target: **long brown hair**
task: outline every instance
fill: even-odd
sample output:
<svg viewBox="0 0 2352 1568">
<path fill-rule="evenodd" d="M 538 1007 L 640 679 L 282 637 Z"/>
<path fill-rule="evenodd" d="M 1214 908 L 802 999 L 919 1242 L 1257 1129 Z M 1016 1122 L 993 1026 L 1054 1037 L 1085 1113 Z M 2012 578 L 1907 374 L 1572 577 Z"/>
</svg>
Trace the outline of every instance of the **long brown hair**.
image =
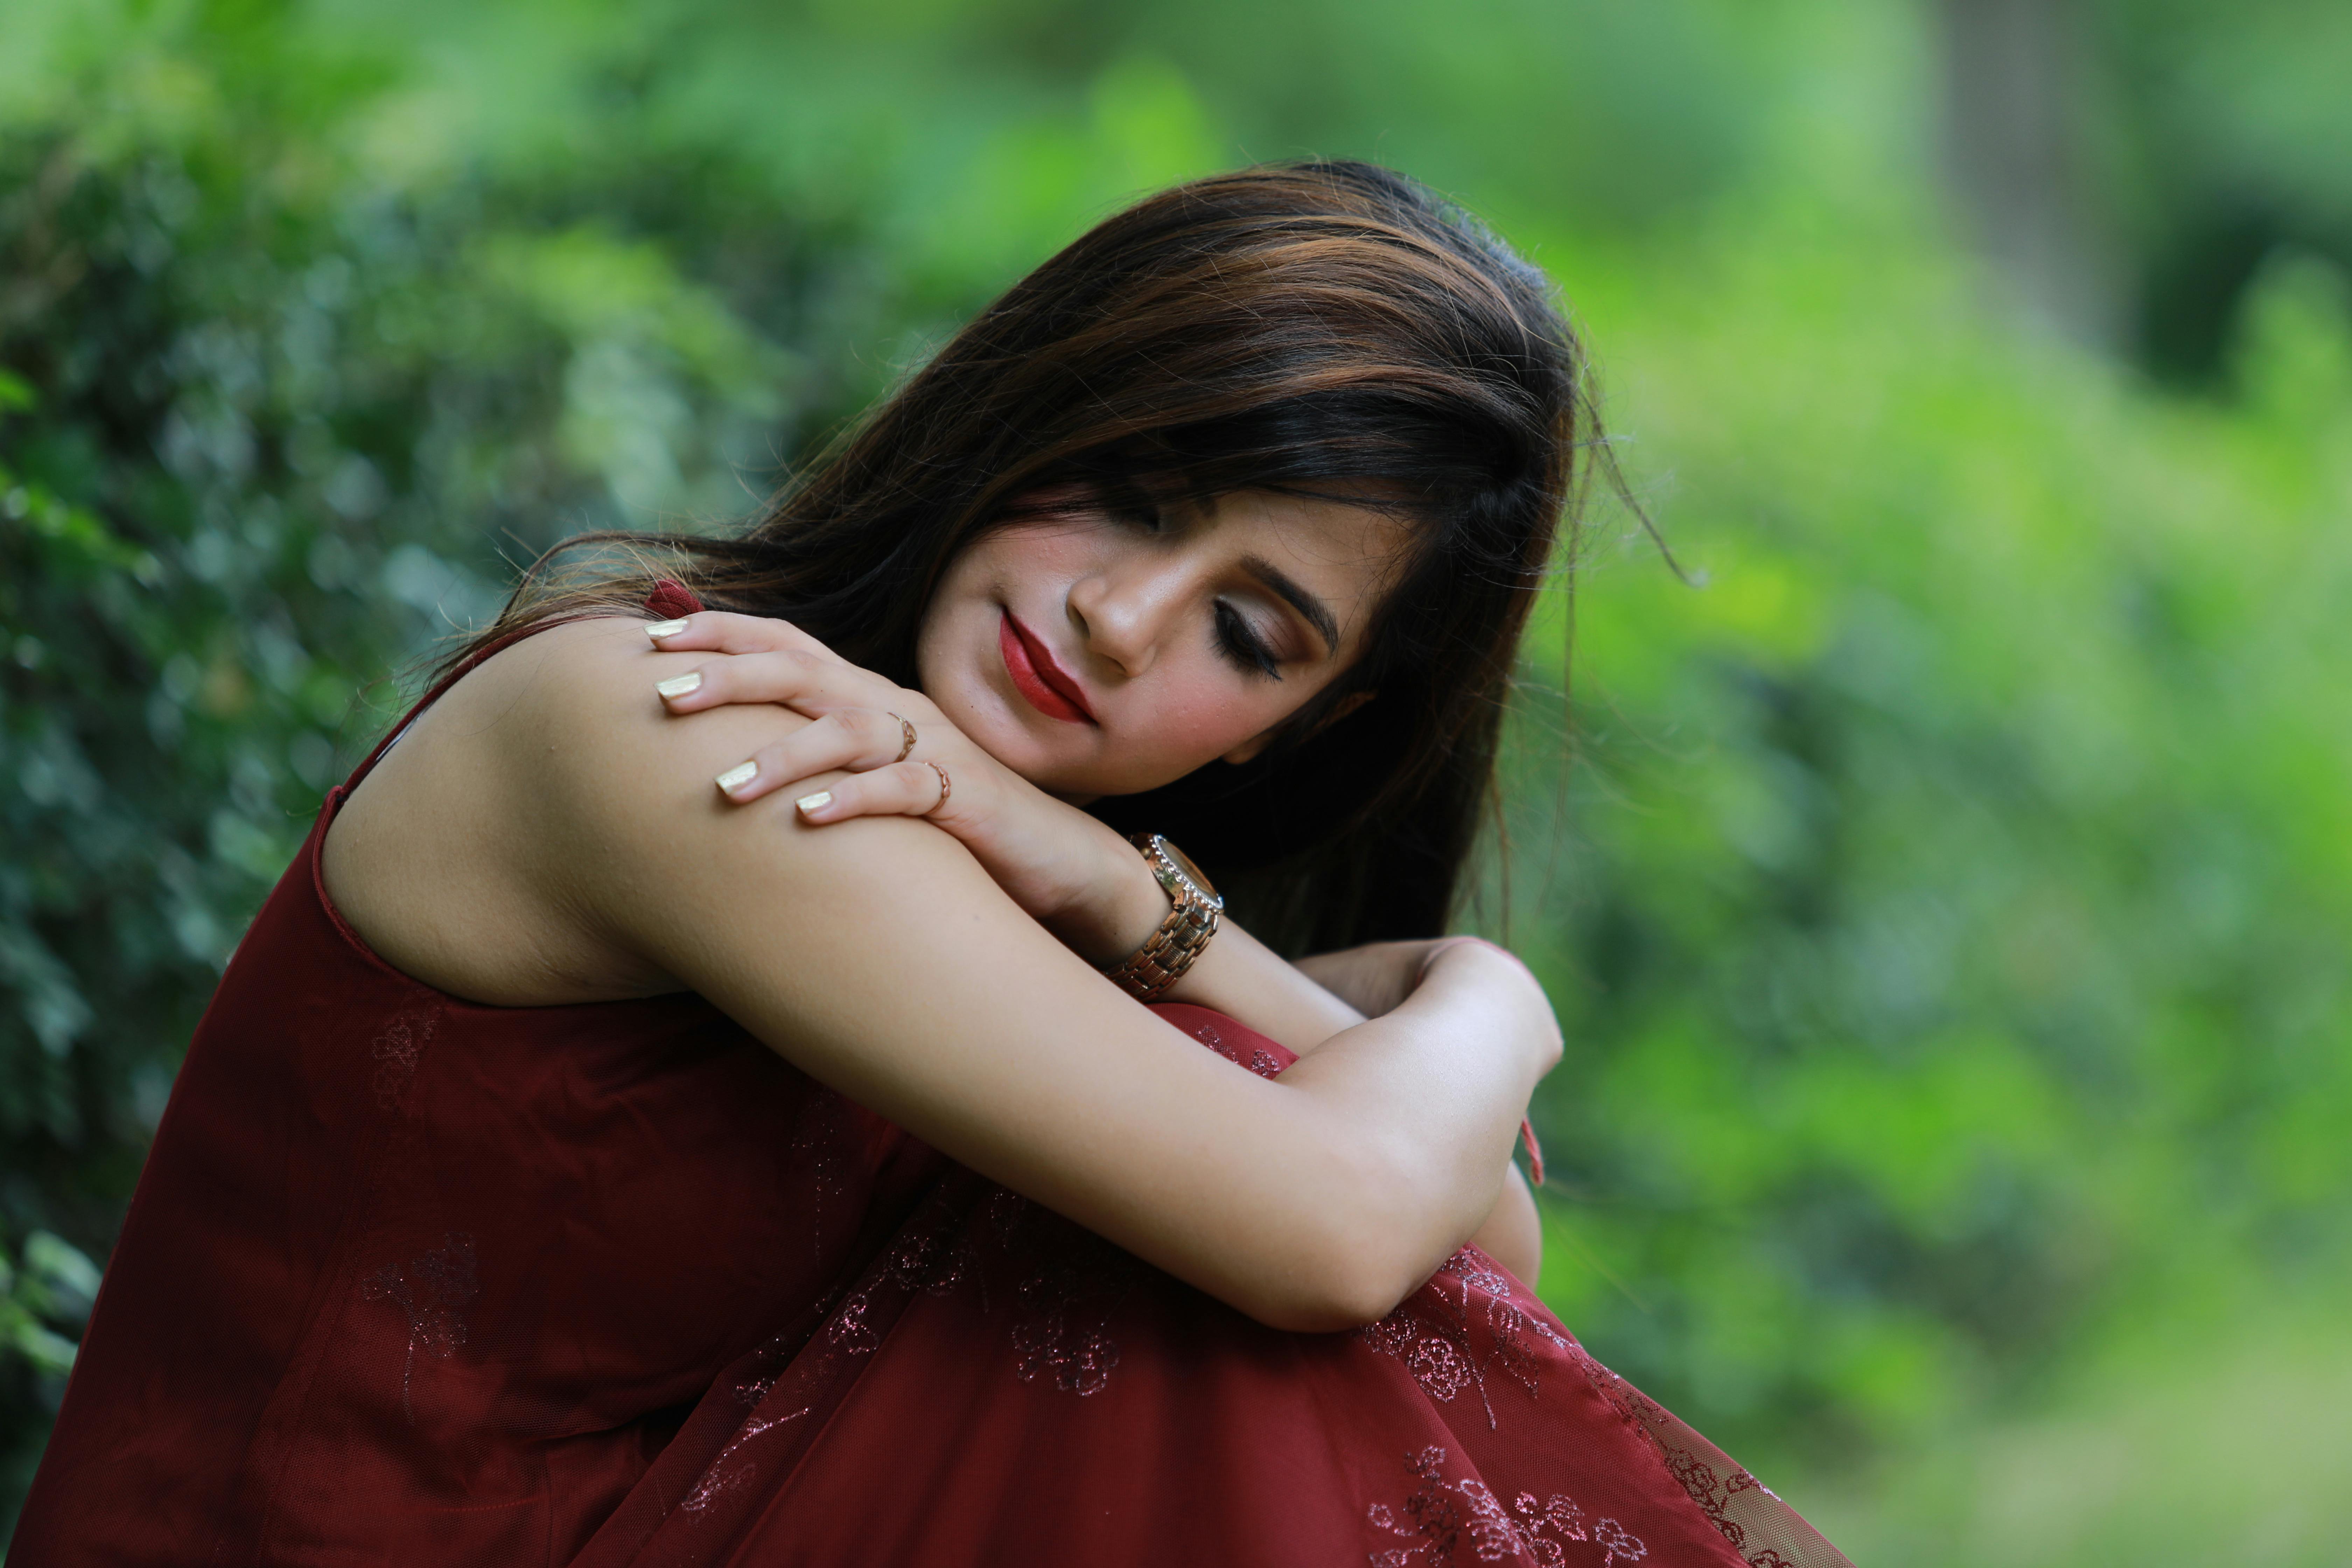
<svg viewBox="0 0 2352 1568">
<path fill-rule="evenodd" d="M 1286 953 L 1438 932 L 1454 905 L 1493 781 L 1516 646 L 1574 501 L 1593 430 L 1581 348 L 1553 304 L 1548 281 L 1469 215 L 1399 174 L 1363 163 L 1319 162 L 1260 166 L 1210 177 L 1152 196 L 1105 221 L 1012 288 L 728 538 L 632 534 L 713 607 L 787 618 L 853 661 L 912 685 L 919 626 L 948 563 L 975 538 L 1075 488 L 1110 506 L 1152 506 L 1254 489 L 1383 500 L 1415 522 L 1410 556 L 1373 622 L 1361 659 L 1288 724 L 1286 739 L 1246 765 L 1212 764 L 1172 784 L 1093 808 L 1115 826 L 1167 831 L 1225 889 L 1237 918 Z M 585 578 L 535 568 L 479 645 L 528 624 L 635 602 L 647 580 L 606 562 Z M 1353 692 L 1375 694 L 1354 713 L 1328 717 Z"/>
</svg>

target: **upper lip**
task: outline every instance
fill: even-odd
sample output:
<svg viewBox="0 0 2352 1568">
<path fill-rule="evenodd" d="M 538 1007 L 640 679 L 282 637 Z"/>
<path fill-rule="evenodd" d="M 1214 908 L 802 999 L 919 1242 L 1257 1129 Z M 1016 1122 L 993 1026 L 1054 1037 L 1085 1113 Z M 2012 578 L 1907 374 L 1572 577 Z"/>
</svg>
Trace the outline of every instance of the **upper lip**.
<svg viewBox="0 0 2352 1568">
<path fill-rule="evenodd" d="M 1087 717 L 1089 721 L 1097 721 L 1082 686 L 1056 660 L 1049 646 L 1008 609 L 1005 617 L 1043 681 Z"/>
</svg>

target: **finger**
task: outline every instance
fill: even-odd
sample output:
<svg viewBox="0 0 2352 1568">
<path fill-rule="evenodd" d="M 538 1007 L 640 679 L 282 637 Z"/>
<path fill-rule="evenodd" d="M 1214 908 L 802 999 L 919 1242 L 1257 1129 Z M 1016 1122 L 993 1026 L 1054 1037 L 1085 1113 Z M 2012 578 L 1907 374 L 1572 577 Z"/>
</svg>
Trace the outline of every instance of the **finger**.
<svg viewBox="0 0 2352 1568">
<path fill-rule="evenodd" d="M 782 704 L 815 718 L 844 707 L 890 708 L 905 694 L 894 683 L 856 667 L 794 648 L 723 656 L 655 684 L 655 690 L 671 712 L 679 714 L 734 704 Z"/>
<path fill-rule="evenodd" d="M 942 804 L 945 790 L 940 772 L 928 763 L 906 762 L 852 775 L 831 784 L 826 789 L 799 798 L 794 804 L 803 820 L 820 825 L 857 817 L 893 815 L 928 816 Z"/>
<path fill-rule="evenodd" d="M 757 752 L 745 763 L 719 776 L 719 786 L 733 802 L 749 803 L 788 784 L 840 769 L 857 773 L 898 763 L 905 748 L 904 727 L 896 716 L 870 709 L 840 709 Z"/>
<path fill-rule="evenodd" d="M 661 651 L 708 651 L 735 654 L 790 651 L 813 655 L 832 662 L 844 662 L 824 643 L 785 620 L 718 611 L 701 611 L 681 618 L 646 625 L 647 638 Z"/>
</svg>

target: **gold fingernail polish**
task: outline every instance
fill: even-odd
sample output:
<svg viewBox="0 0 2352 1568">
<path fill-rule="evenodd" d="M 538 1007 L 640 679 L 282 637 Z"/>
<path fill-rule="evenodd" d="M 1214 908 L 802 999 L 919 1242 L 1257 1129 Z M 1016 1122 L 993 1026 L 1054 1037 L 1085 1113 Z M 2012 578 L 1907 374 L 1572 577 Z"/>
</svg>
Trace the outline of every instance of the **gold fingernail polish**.
<svg viewBox="0 0 2352 1568">
<path fill-rule="evenodd" d="M 697 691 L 703 683 L 703 677 L 700 671 L 694 671 L 656 683 L 655 689 L 664 699 L 680 698 Z"/>
<path fill-rule="evenodd" d="M 658 640 L 677 635 L 687 628 L 688 622 L 684 619 L 673 619 L 647 625 L 645 630 L 649 638 Z"/>
<path fill-rule="evenodd" d="M 833 796 L 829 791 L 822 791 L 795 800 L 796 809 L 803 813 L 812 813 L 831 803 Z"/>
<path fill-rule="evenodd" d="M 731 794 L 751 782 L 758 775 L 759 768 L 756 761 L 748 761 L 717 776 L 714 782 L 720 790 Z"/>
</svg>

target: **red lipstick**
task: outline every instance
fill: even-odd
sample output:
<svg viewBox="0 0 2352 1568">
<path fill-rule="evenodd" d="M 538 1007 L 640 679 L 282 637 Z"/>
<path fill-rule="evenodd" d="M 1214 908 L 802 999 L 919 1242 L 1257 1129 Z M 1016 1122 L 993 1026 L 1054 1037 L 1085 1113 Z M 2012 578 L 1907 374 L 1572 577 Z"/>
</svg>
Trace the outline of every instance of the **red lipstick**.
<svg viewBox="0 0 2352 1568">
<path fill-rule="evenodd" d="M 1000 622 L 1000 651 L 1013 685 L 1033 706 L 1049 717 L 1068 722 L 1094 722 L 1094 716 L 1078 682 L 1059 666 L 1048 647 L 1007 610 Z"/>
</svg>

